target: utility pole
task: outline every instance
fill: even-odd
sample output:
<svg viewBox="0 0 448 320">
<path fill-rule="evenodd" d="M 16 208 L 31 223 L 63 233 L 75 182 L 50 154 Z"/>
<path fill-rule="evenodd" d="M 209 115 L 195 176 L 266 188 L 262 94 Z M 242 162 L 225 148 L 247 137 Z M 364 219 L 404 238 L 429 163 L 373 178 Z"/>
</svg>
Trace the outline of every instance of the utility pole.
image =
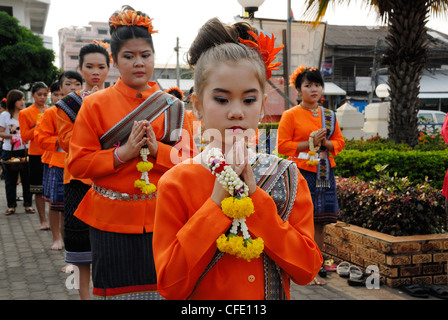
<svg viewBox="0 0 448 320">
<path fill-rule="evenodd" d="M 179 55 L 180 48 L 179 45 L 179 37 L 177 37 L 177 41 L 176 46 L 174 49 L 176 51 L 177 55 L 177 62 L 176 71 L 177 87 L 180 88 L 180 72 Z"/>
</svg>

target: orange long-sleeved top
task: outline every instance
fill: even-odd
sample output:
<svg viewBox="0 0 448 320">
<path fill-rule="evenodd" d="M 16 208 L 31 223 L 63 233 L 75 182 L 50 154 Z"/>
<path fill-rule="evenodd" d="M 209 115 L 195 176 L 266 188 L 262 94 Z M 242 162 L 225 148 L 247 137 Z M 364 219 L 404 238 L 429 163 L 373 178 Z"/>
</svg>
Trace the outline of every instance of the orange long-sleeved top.
<svg viewBox="0 0 448 320">
<path fill-rule="evenodd" d="M 59 146 L 66 152 L 64 162 L 64 168 L 65 166 L 64 175 L 64 184 L 68 184 L 73 180 L 78 180 L 87 185 L 91 185 L 92 183 L 91 179 L 75 179 L 68 169 L 67 169 L 69 157 L 69 149 L 72 133 L 73 133 L 74 123 L 62 109 L 57 108 L 56 115 L 57 113 L 57 119 Z"/>
<path fill-rule="evenodd" d="M 41 162 L 45 164 L 49 165 L 51 160 L 52 154 L 53 153 L 52 151 L 44 150 L 44 151 L 41 158 Z M 42 118 L 41 116 L 40 116 L 36 123 L 35 130 L 35 132 L 39 130 L 40 125 Z"/>
<path fill-rule="evenodd" d="M 309 166 L 306 164 L 307 160 L 297 158 L 299 154 L 297 151 L 298 144 L 304 141 L 308 141 L 311 133 L 312 132 L 322 128 L 322 113 L 319 107 L 319 116 L 315 117 L 308 111 L 298 106 L 294 107 L 294 108 L 287 110 L 283 113 L 279 123 L 277 143 L 278 152 L 289 157 L 289 159 L 295 162 L 299 168 L 313 172 L 317 172 L 317 166 Z M 334 134 L 330 139 L 334 147 L 334 152 L 331 152 L 329 156 L 331 167 L 335 166 L 334 156 L 341 152 L 345 146 L 345 142 L 337 120 L 336 121 Z M 310 149 L 307 149 L 301 152 L 307 153 Z"/>
<path fill-rule="evenodd" d="M 19 116 L 20 132 L 22 140 L 25 144 L 29 143 L 28 154 L 31 155 L 42 155 L 43 151 L 40 147 L 34 140 L 34 131 L 37 121 L 42 114 L 38 108 L 33 104 L 27 108 L 20 111 Z M 44 114 L 47 109 L 46 107 Z"/>
<path fill-rule="evenodd" d="M 216 263 L 200 281 L 196 284 L 216 253 L 216 239 L 230 228 L 232 221 L 224 214 L 219 206 L 210 198 L 214 187 L 215 178 L 206 168 L 190 159 L 183 162 L 167 172 L 159 181 L 153 245 L 155 265 L 158 279 L 158 292 L 167 299 L 213 299 L 217 300 L 240 299 L 251 300 L 264 299 L 264 273 L 262 257 L 248 261 L 226 254 Z M 314 240 L 313 205 L 306 180 L 298 173 L 297 193 L 293 208 L 287 221 L 283 221 L 279 216 L 273 199 L 263 190 L 259 188 L 251 195 L 256 211 L 245 221 L 253 239 L 260 237 L 264 240 L 265 252 L 281 269 L 286 294 L 289 300 L 289 278 L 301 285 L 309 283 L 316 275 L 322 264 L 322 256 Z"/>
<path fill-rule="evenodd" d="M 34 131 L 35 136 L 34 139 L 43 151 L 51 151 L 51 158 L 48 164 L 51 167 L 55 166 L 60 168 L 64 168 L 65 152 L 60 150 L 58 142 L 57 119 L 56 114 L 57 108 L 56 106 L 52 106 L 43 114 L 39 122 Z"/>
<path fill-rule="evenodd" d="M 135 180 L 140 179 L 141 175 L 136 166 L 142 159 L 138 157 L 114 169 L 114 148 L 102 150 L 100 142 L 100 137 L 139 105 L 153 93 L 160 89 L 156 83 L 150 82 L 150 89 L 141 93 L 141 98 L 137 98 L 137 91 L 127 86 L 119 79 L 115 85 L 84 98 L 83 105 L 77 116 L 74 127 L 69 149 L 68 169 L 75 178 L 90 178 L 95 185 L 114 191 L 131 195 L 141 194 L 140 189 L 134 187 Z M 87 192 L 74 215 L 92 227 L 105 231 L 121 233 L 140 233 L 153 231 L 156 200 L 135 201 L 113 200 L 97 193 L 93 188 Z M 149 173 L 149 181 L 156 185 L 161 176 L 176 163 L 171 162 L 171 153 L 178 155 L 174 147 L 158 142 L 158 151 L 156 160 L 151 156 L 147 159 L 155 165 Z M 182 138 L 178 145 L 182 148 L 184 159 L 193 156 L 193 144 L 190 126 L 184 121 L 184 128 L 189 133 L 190 137 Z M 151 123 L 155 134 L 158 140 L 163 137 L 165 116 L 163 113 Z"/>
</svg>

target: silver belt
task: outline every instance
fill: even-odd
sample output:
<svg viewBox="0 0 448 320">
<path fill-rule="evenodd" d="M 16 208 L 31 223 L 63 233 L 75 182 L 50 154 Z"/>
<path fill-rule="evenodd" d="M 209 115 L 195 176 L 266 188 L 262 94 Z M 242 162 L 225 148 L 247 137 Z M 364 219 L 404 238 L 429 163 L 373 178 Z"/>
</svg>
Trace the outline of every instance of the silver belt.
<svg viewBox="0 0 448 320">
<path fill-rule="evenodd" d="M 92 184 L 92 188 L 100 195 L 106 198 L 108 198 L 112 200 L 127 201 L 138 201 L 155 199 L 157 194 L 157 192 L 156 192 L 149 194 L 132 194 L 122 193 L 112 190 L 101 187 L 94 184 Z"/>
</svg>

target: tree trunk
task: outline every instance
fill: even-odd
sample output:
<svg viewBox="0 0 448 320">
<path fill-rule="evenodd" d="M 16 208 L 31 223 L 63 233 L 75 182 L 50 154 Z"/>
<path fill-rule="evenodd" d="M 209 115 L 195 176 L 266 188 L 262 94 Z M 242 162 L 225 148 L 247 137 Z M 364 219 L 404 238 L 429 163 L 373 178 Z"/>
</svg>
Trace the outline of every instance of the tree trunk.
<svg viewBox="0 0 448 320">
<path fill-rule="evenodd" d="M 425 0 L 416 0 L 412 1 L 404 0 L 391 0 L 390 4 L 392 8 L 389 14 L 389 30 L 386 40 L 389 46 L 386 52 L 386 62 L 388 66 L 390 93 L 391 100 L 389 130 L 389 138 L 396 143 L 404 142 L 413 147 L 418 143 L 418 130 L 417 115 L 419 108 L 419 94 L 421 77 L 426 63 L 427 43 L 427 30 L 426 25 L 429 9 Z"/>
</svg>

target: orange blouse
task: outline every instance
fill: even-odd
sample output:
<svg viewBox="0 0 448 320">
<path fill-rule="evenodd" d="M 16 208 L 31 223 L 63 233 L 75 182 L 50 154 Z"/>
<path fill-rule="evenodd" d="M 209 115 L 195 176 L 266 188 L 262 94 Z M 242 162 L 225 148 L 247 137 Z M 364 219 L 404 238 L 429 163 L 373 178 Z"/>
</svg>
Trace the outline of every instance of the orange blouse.
<svg viewBox="0 0 448 320">
<path fill-rule="evenodd" d="M 224 215 L 220 207 L 210 198 L 216 179 L 206 168 L 190 159 L 168 171 L 159 181 L 153 246 L 159 293 L 167 299 L 213 299 L 217 300 L 240 299 L 250 300 L 264 299 L 264 273 L 262 257 L 248 261 L 226 254 L 215 264 L 201 280 L 197 283 L 217 251 L 216 239 L 230 228 L 232 221 Z M 307 183 L 299 172 L 296 198 L 288 220 L 284 222 L 277 213 L 277 208 L 272 198 L 263 190 L 258 187 L 251 197 L 255 207 L 255 213 L 245 221 L 253 239 L 260 237 L 264 240 L 265 252 L 282 269 L 282 277 L 288 300 L 289 298 L 289 279 L 304 286 L 313 279 L 322 265 L 322 256 L 314 240 L 313 206 Z"/>
<path fill-rule="evenodd" d="M 34 131 L 35 136 L 34 139 L 39 145 L 42 150 L 47 151 L 51 151 L 51 158 L 48 164 L 51 167 L 55 166 L 60 168 L 64 168 L 65 152 L 60 150 L 58 143 L 57 121 L 56 116 L 57 107 L 53 106 L 46 111 L 39 120 L 37 125 Z"/>
<path fill-rule="evenodd" d="M 22 140 L 25 144 L 29 143 L 29 147 L 28 152 L 29 155 L 42 155 L 43 151 L 40 147 L 34 140 L 34 131 L 37 121 L 42 114 L 38 108 L 34 104 L 29 107 L 20 111 L 19 116 L 20 131 Z"/>
<path fill-rule="evenodd" d="M 45 150 L 42 155 L 41 160 L 42 163 L 49 165 L 50 163 L 53 151 L 51 151 Z M 35 129 L 35 135 L 38 130 L 39 130 L 42 118 L 43 117 L 39 117 L 39 118 L 36 124 Z"/>
<path fill-rule="evenodd" d="M 308 111 L 298 106 L 285 111 L 282 115 L 278 129 L 278 153 L 289 156 L 289 160 L 295 161 L 298 167 L 305 170 L 313 172 L 317 172 L 317 166 L 310 166 L 306 165 L 307 159 L 298 159 L 299 154 L 297 149 L 299 142 L 308 141 L 311 132 L 315 131 L 322 128 L 322 113 L 319 107 L 319 116 L 315 117 Z M 331 167 L 335 166 L 334 156 L 341 152 L 345 146 L 345 142 L 337 120 L 336 121 L 334 134 L 330 139 L 334 147 L 334 152 L 331 152 L 329 156 Z M 307 149 L 301 152 L 307 153 L 310 149 Z"/>
<path fill-rule="evenodd" d="M 88 178 L 96 185 L 103 188 L 130 195 L 141 195 L 140 189 L 134 187 L 135 180 L 140 179 L 141 175 L 136 166 L 142 159 L 138 157 L 114 169 L 114 148 L 102 150 L 100 142 L 100 137 L 139 105 L 153 93 L 160 89 L 156 83 L 150 82 L 151 89 L 141 93 L 141 97 L 137 97 L 137 91 L 127 86 L 119 79 L 115 85 L 84 98 L 83 105 L 78 114 L 74 127 L 69 149 L 68 169 L 74 177 L 83 179 Z M 100 194 L 92 188 L 87 192 L 74 215 L 94 228 L 109 232 L 130 233 L 134 234 L 153 231 L 156 199 L 131 201 L 111 199 Z M 151 156 L 147 159 L 155 165 L 149 173 L 149 181 L 156 185 L 162 174 L 175 165 L 171 160 L 171 153 L 178 154 L 174 147 L 158 142 L 158 152 L 156 160 Z M 182 147 L 184 159 L 194 155 L 191 130 L 187 130 L 190 126 L 184 121 L 184 128 L 190 134 L 189 139 L 183 137 L 176 147 Z M 164 113 L 151 123 L 156 136 L 159 141 L 164 136 Z"/>
<path fill-rule="evenodd" d="M 58 138 L 59 146 L 66 152 L 64 162 L 64 168 L 65 166 L 64 175 L 64 184 L 68 184 L 72 180 L 79 180 L 83 183 L 87 185 L 91 185 L 92 183 L 91 179 L 75 179 L 68 169 L 67 170 L 69 155 L 69 147 L 73 131 L 74 123 L 62 109 L 58 108 L 56 112 L 57 116 Z"/>
</svg>

